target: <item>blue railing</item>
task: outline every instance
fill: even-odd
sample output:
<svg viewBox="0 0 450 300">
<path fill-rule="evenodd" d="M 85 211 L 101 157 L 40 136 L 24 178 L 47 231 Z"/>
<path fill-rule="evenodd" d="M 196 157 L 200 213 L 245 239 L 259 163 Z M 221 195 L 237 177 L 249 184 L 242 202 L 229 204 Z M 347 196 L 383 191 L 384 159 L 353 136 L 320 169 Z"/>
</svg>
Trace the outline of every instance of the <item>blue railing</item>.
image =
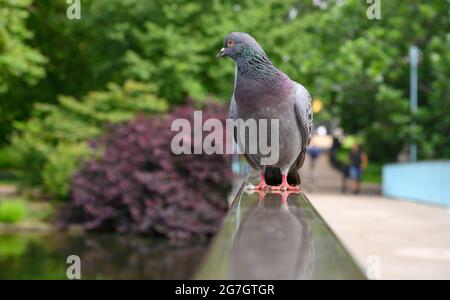
<svg viewBox="0 0 450 300">
<path fill-rule="evenodd" d="M 383 193 L 385 196 L 408 200 L 418 201 L 433 204 L 450 206 L 450 161 L 427 161 L 411 163 L 388 164 L 383 167 Z"/>
</svg>

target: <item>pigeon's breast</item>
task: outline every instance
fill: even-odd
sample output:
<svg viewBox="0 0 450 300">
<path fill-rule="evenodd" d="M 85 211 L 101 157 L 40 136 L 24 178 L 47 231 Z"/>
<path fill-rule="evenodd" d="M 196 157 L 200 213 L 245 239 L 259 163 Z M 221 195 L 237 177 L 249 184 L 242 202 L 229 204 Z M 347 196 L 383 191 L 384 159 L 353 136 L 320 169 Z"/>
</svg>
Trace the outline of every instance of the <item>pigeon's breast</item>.
<svg viewBox="0 0 450 300">
<path fill-rule="evenodd" d="M 234 96 L 236 101 L 242 110 L 248 111 L 253 110 L 253 111 L 258 110 L 263 107 L 271 107 L 287 100 L 294 87 L 291 80 L 284 74 L 262 80 L 255 80 L 245 75 L 239 75 L 238 73 L 234 91 Z"/>
</svg>

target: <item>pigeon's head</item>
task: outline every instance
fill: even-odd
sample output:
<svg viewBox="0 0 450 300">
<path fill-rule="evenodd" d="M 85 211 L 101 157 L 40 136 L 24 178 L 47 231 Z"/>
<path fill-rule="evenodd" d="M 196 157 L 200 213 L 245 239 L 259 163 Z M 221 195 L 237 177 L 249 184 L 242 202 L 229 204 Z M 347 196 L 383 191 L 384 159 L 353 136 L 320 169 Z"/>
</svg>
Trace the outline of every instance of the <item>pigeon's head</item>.
<svg viewBox="0 0 450 300">
<path fill-rule="evenodd" d="M 230 32 L 225 38 L 223 44 L 223 48 L 219 52 L 216 57 L 217 60 L 226 56 L 231 58 L 235 60 L 242 54 L 244 50 L 248 49 L 253 50 L 262 54 L 266 56 L 264 51 L 254 38 L 250 35 L 246 33 L 242 32 Z"/>
</svg>

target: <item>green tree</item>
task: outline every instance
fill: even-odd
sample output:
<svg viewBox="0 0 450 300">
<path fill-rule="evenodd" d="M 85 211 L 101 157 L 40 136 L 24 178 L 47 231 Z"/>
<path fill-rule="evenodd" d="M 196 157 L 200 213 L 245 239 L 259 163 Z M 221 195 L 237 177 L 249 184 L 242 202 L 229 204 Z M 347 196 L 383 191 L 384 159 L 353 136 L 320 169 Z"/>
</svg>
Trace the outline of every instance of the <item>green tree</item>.
<svg viewBox="0 0 450 300">
<path fill-rule="evenodd" d="M 33 115 L 27 122 L 16 122 L 17 131 L 12 138 L 12 147 L 15 149 L 18 163 L 17 174 L 21 184 L 27 187 L 42 187 L 45 191 L 62 198 L 68 197 L 70 176 L 79 168 L 82 161 L 87 157 L 96 154 L 90 152 L 87 143 L 90 139 L 99 135 L 107 130 L 107 124 L 114 124 L 124 122 L 131 119 L 138 113 L 159 113 L 167 111 L 168 107 L 167 103 L 154 95 L 155 87 L 151 84 L 145 84 L 132 81 L 128 81 L 122 86 L 110 84 L 107 91 L 91 92 L 80 100 L 66 96 L 59 97 L 58 105 L 37 103 L 33 110 Z"/>
<path fill-rule="evenodd" d="M 4 141 L 5 135 L 9 132 L 11 123 L 15 120 L 26 115 L 30 106 L 27 102 L 29 99 L 10 96 L 17 92 L 19 86 L 26 88 L 30 88 L 38 83 L 38 81 L 45 76 L 45 71 L 44 66 L 46 59 L 38 50 L 30 46 L 29 42 L 33 37 L 33 32 L 26 27 L 26 21 L 30 14 L 28 9 L 32 0 L 0 0 L 0 143 Z"/>
<path fill-rule="evenodd" d="M 33 102 L 55 103 L 61 94 L 81 98 L 92 90 L 103 90 L 110 81 L 120 85 L 127 79 L 155 82 L 157 95 L 175 104 L 183 102 L 188 96 L 203 100 L 208 94 L 228 101 L 233 85 L 233 64 L 214 61 L 215 54 L 222 45 L 223 37 L 230 31 L 246 31 L 256 37 L 276 65 L 292 77 L 310 89 L 314 97 L 323 100 L 326 108 L 316 116 L 316 120 L 337 123 L 348 133 L 362 135 L 371 159 L 381 161 L 394 160 L 398 152 L 416 136 L 421 158 L 450 157 L 449 111 L 449 13 L 447 0 L 382 1 L 381 20 L 369 20 L 366 15 L 368 3 L 358 0 L 323 0 L 320 6 L 309 0 L 216 0 L 204 1 L 182 0 L 108 0 L 82 1 L 82 20 L 67 20 L 65 13 L 67 6 L 64 1 L 38 0 L 31 5 L 29 1 L 21 1 L 23 9 L 17 11 L 32 12 L 27 20 L 27 43 L 48 58 L 45 68 L 46 77 L 31 76 L 37 85 L 31 86 L 19 80 L 2 98 L 2 120 L 0 125 L 3 136 L 9 131 L 11 120 L 25 118 L 29 113 Z M 419 112 L 413 117 L 409 111 L 409 65 L 407 59 L 408 49 L 414 43 L 423 51 L 419 70 Z M 412 133 L 410 125 L 414 119 L 417 124 L 416 132 Z M 3 117 L 4 111 L 21 113 L 9 114 L 7 119 Z M 0 21 L 0 30 L 7 27 L 7 23 Z M 42 70 L 42 62 L 33 65 Z"/>
<path fill-rule="evenodd" d="M 314 95 L 325 102 L 326 111 L 317 117 L 324 119 L 334 119 L 347 133 L 363 135 L 370 158 L 379 161 L 394 160 L 403 146 L 411 141 L 413 136 L 410 124 L 415 119 L 418 125 L 416 134 L 421 158 L 449 157 L 450 145 L 450 117 L 447 113 L 450 107 L 449 94 L 449 72 L 450 64 L 448 48 L 449 40 L 449 20 L 448 1 L 435 0 L 431 1 L 382 1 L 382 20 L 370 20 L 365 16 L 368 5 L 364 1 L 351 0 L 345 1 L 326 1 L 329 5 L 324 9 L 317 9 L 296 19 L 287 29 L 279 29 L 279 37 L 287 47 L 283 49 L 285 55 L 290 58 L 288 63 L 280 62 L 282 67 L 290 74 L 306 83 Z M 419 69 L 420 84 L 419 89 L 419 113 L 412 117 L 409 111 L 409 64 L 407 58 L 409 46 L 416 44 L 422 51 L 423 56 Z"/>
</svg>

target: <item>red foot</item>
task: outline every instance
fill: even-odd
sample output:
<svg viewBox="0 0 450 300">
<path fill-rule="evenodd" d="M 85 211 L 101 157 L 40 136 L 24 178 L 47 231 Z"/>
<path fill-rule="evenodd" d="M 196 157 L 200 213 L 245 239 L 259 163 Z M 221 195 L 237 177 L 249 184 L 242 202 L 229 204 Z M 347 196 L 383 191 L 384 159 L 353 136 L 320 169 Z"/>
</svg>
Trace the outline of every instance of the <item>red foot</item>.
<svg viewBox="0 0 450 300">
<path fill-rule="evenodd" d="M 300 188 L 297 186 L 293 186 L 288 184 L 287 179 L 287 175 L 282 175 L 282 181 L 281 185 L 277 186 L 273 186 L 269 188 L 271 188 L 271 190 L 280 191 L 293 191 L 300 192 Z"/>
<path fill-rule="evenodd" d="M 260 183 L 258 185 L 251 188 L 253 190 L 264 190 L 268 188 L 269 186 L 265 183 L 265 179 L 263 174 L 261 174 L 260 177 Z"/>
</svg>

